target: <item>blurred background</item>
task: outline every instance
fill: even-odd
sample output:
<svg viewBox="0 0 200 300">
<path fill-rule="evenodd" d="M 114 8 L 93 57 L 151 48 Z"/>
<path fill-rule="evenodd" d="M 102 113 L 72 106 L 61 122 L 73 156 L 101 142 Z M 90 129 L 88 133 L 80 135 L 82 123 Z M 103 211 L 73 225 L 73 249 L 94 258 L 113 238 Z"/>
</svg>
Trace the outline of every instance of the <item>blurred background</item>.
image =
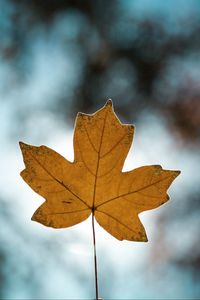
<svg viewBox="0 0 200 300">
<path fill-rule="evenodd" d="M 133 146 L 125 163 L 124 170 L 129 170 L 142 165 L 159 164 L 168 169 L 177 169 L 183 171 L 169 191 L 172 200 L 158 209 L 143 213 L 139 216 L 146 228 L 149 243 L 119 242 L 96 224 L 100 296 L 105 299 L 196 299 L 200 297 L 200 233 L 200 183 L 200 158 L 199 154 L 200 138 L 200 2 L 196 0 L 98 0 L 94 1 L 84 0 L 0 0 L 0 164 L 1 168 L 0 183 L 0 299 L 86 299 L 95 297 L 93 263 L 91 219 L 68 229 L 54 230 L 43 226 L 30 220 L 36 208 L 43 202 L 42 198 L 31 190 L 23 181 L 19 175 L 24 166 L 18 144 L 19 140 L 36 145 L 45 144 L 73 161 L 73 127 L 77 111 L 92 113 L 104 105 L 108 98 L 112 98 L 116 112 L 122 122 L 133 123 L 137 127 Z"/>
</svg>

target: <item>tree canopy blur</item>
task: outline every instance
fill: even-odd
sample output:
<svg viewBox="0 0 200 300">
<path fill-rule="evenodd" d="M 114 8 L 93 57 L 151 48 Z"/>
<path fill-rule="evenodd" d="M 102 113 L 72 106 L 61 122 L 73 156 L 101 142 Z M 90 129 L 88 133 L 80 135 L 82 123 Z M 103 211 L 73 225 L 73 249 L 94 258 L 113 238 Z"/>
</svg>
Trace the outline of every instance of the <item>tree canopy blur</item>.
<svg viewBox="0 0 200 300">
<path fill-rule="evenodd" d="M 62 85 L 52 101 L 52 109 L 56 109 L 68 116 L 69 105 L 73 111 L 91 111 L 105 98 L 112 97 L 115 101 L 120 114 L 130 121 L 139 117 L 143 110 L 153 109 L 158 110 L 168 118 L 173 126 L 173 132 L 180 134 L 184 141 L 190 142 L 199 137 L 200 116 L 200 104 L 199 100 L 200 90 L 198 76 L 199 63 L 198 61 L 200 42 L 199 34 L 200 30 L 199 15 L 192 10 L 187 14 L 178 17 L 174 20 L 162 15 L 156 18 L 155 14 L 139 14 L 134 6 L 134 1 L 102 1 L 78 0 L 70 1 L 42 0 L 2 1 L 2 15 L 6 10 L 6 22 L 1 21 L 2 25 L 1 52 L 2 57 L 14 65 L 17 80 L 16 84 L 26 84 L 32 69 L 33 47 L 31 41 L 37 42 L 37 36 L 44 38 L 46 43 L 51 43 L 51 52 L 47 54 L 50 64 L 54 57 L 55 46 L 67 56 L 71 56 L 72 64 L 70 72 L 63 80 Z M 53 73 L 53 62 L 49 69 Z"/>
</svg>

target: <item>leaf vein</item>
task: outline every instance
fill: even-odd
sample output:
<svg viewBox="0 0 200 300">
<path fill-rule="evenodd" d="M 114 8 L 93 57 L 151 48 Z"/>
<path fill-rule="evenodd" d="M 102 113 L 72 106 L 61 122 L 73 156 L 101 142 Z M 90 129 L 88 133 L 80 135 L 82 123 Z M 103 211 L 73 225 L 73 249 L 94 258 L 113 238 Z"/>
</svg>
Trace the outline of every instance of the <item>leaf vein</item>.
<svg viewBox="0 0 200 300">
<path fill-rule="evenodd" d="M 84 126 L 85 131 L 89 141 L 93 149 L 97 154 L 98 152 L 98 150 L 97 150 L 92 142 L 92 141 L 87 130 L 86 126 Z"/>
<path fill-rule="evenodd" d="M 60 181 L 49 172 L 40 162 L 32 153 L 30 153 L 33 158 L 47 173 L 50 177 L 51 177 L 57 182 L 61 185 L 73 195 L 77 198 L 89 208 L 90 208 L 84 200 L 82 199 L 72 191 L 61 181 Z"/>
<path fill-rule="evenodd" d="M 83 157 L 81 149 L 79 144 L 77 141 L 77 144 L 80 150 L 81 159 L 85 167 L 91 175 L 95 177 L 96 176 L 90 169 L 87 165 Z"/>
<path fill-rule="evenodd" d="M 169 176 L 161 179 L 156 182 L 150 184 L 135 191 L 130 192 L 123 194 L 120 195 L 113 198 L 107 200 L 102 203 L 101 203 L 95 207 L 97 208 L 112 201 L 116 200 L 122 197 L 130 195 L 141 191 L 147 189 L 147 188 L 156 184 L 167 179 L 171 177 L 171 175 Z"/>
<path fill-rule="evenodd" d="M 106 212 L 100 210 L 96 210 L 99 212 L 106 215 L 114 220 L 121 225 L 125 227 L 129 230 L 133 232 L 136 232 L 134 230 L 125 224 L 123 223 L 118 219 Z"/>
<path fill-rule="evenodd" d="M 98 155 L 97 165 L 96 169 L 95 180 L 94 184 L 93 197 L 93 208 L 94 206 L 96 195 L 96 190 L 98 175 L 99 166 L 100 158 L 101 149 L 102 145 L 103 137 L 105 129 L 106 120 L 107 118 L 108 112 L 107 110 L 106 116 L 105 114 L 104 121 L 102 131 L 101 137 L 100 140 Z"/>
<path fill-rule="evenodd" d="M 89 208 L 85 208 L 85 209 L 78 210 L 65 212 L 56 212 L 47 214 L 43 214 L 48 216 L 49 215 L 55 215 L 68 214 L 80 212 L 88 210 L 91 210 Z"/>
<path fill-rule="evenodd" d="M 99 157 L 101 158 L 101 159 L 108 155 L 110 153 L 119 145 L 122 140 L 126 137 L 127 133 L 125 131 L 125 134 L 117 141 L 119 142 L 115 142 L 117 143 L 112 146 L 114 147 L 110 147 L 112 148 L 106 152 L 106 153 Z"/>
</svg>

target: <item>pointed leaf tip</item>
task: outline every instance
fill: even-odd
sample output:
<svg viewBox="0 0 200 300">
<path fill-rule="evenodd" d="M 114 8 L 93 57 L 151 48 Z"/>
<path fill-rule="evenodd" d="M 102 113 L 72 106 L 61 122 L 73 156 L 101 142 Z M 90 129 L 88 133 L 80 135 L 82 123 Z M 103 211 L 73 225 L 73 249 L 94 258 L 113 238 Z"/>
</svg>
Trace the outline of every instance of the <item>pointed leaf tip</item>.
<svg viewBox="0 0 200 300">
<path fill-rule="evenodd" d="M 175 178 L 180 175 L 181 171 L 177 170 L 175 170 L 174 173 L 174 178 Z"/>
<path fill-rule="evenodd" d="M 37 221 L 37 219 L 35 217 L 35 212 L 31 218 L 32 221 Z"/>
<path fill-rule="evenodd" d="M 19 141 L 19 145 L 22 150 L 26 145 L 26 144 L 21 141 Z"/>
<path fill-rule="evenodd" d="M 111 99 L 108 99 L 106 103 L 106 106 L 113 106 L 113 103 Z"/>
<path fill-rule="evenodd" d="M 133 125 L 128 125 L 131 131 L 134 131 L 135 130 L 135 126 Z"/>
<path fill-rule="evenodd" d="M 21 150 L 26 149 L 30 147 L 31 146 L 25 143 L 20 141 L 19 144 Z"/>
<path fill-rule="evenodd" d="M 142 237 L 141 241 L 144 242 L 148 242 L 148 239 L 146 235 Z"/>
</svg>

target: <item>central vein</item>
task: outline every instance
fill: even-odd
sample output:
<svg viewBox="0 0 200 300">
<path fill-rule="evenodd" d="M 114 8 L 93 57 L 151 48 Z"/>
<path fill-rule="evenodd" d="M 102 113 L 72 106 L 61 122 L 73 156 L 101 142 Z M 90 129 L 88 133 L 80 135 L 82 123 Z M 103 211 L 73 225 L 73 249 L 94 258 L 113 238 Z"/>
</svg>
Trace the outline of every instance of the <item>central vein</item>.
<svg viewBox="0 0 200 300">
<path fill-rule="evenodd" d="M 106 112 L 103 125 L 102 131 L 100 139 L 99 150 L 97 154 L 98 155 L 97 159 L 97 163 L 95 175 L 94 187 L 93 196 L 93 200 L 92 209 L 93 213 L 95 209 L 95 203 L 96 195 L 96 191 L 98 176 L 99 167 L 100 163 L 100 157 L 102 145 L 103 137 L 105 129 L 106 120 L 107 118 L 107 113 L 109 112 Z"/>
</svg>

